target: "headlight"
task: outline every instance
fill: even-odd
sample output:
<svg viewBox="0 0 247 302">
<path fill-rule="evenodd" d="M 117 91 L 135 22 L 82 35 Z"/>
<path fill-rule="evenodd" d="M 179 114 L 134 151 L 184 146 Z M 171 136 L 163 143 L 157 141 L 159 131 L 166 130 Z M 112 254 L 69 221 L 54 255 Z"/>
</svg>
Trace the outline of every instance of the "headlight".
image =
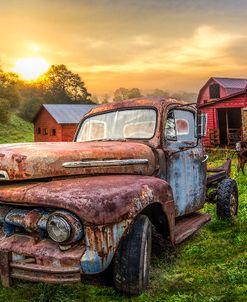
<svg viewBox="0 0 247 302">
<path fill-rule="evenodd" d="M 55 241 L 56 242 L 61 243 L 66 241 L 69 239 L 71 232 L 71 228 L 70 224 L 66 221 L 66 219 L 60 216 L 55 214 L 51 214 L 47 222 L 47 231 L 51 239 Z"/>
</svg>

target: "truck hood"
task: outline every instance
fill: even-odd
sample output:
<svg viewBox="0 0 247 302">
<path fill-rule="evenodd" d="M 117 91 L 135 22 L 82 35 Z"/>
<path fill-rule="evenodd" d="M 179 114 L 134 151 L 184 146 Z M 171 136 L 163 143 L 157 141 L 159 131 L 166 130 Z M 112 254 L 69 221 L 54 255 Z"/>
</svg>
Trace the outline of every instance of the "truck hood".
<svg viewBox="0 0 247 302">
<path fill-rule="evenodd" d="M 92 177 L 83 177 L 54 180 L 47 182 L 42 182 L 10 183 L 0 187 L 0 215 L 1 213 L 1 204 L 15 207 L 17 206 L 24 207 L 28 206 L 40 208 L 56 208 L 70 211 L 79 217 L 85 225 L 90 224 L 100 225 L 114 223 L 122 221 L 126 219 L 132 219 L 144 208 L 152 203 L 161 203 L 165 208 L 165 202 L 173 200 L 171 189 L 167 182 L 156 177 L 139 175 L 103 175 Z"/>
<path fill-rule="evenodd" d="M 154 154 L 151 148 L 143 143 L 111 141 L 112 142 L 85 142 L 81 143 L 77 142 L 47 143 L 32 143 L 6 144 L 0 145 L 0 181 L 8 181 L 46 178 L 75 175 L 108 174 L 133 174 L 152 175 L 155 170 L 155 159 Z"/>
</svg>

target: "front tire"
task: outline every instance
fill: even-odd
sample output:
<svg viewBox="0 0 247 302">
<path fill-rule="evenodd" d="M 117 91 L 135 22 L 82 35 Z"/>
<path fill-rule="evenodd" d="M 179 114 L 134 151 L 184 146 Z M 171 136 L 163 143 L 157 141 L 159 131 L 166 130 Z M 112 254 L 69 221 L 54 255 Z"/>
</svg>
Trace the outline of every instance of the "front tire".
<svg viewBox="0 0 247 302">
<path fill-rule="evenodd" d="M 217 190 L 217 213 L 218 217 L 225 219 L 229 219 L 234 217 L 237 216 L 238 208 L 238 193 L 237 184 L 235 180 L 231 179 L 223 179 L 219 184 Z"/>
<path fill-rule="evenodd" d="M 148 286 L 149 280 L 149 273 L 151 250 L 152 230 L 151 223 L 147 216 L 139 215 L 135 221 L 130 227 L 125 237 L 121 240 L 120 245 L 116 253 L 114 260 L 113 272 L 114 276 L 113 276 L 115 287 L 119 290 L 128 294 L 139 294 Z"/>
</svg>

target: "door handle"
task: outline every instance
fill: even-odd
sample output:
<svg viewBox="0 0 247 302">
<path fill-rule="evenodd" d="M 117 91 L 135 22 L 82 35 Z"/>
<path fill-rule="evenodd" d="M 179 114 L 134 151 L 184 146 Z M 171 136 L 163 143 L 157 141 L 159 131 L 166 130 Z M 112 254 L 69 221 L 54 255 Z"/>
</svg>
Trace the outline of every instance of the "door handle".
<svg viewBox="0 0 247 302">
<path fill-rule="evenodd" d="M 209 156 L 208 155 L 204 155 L 202 162 L 203 163 L 207 161 Z"/>
</svg>

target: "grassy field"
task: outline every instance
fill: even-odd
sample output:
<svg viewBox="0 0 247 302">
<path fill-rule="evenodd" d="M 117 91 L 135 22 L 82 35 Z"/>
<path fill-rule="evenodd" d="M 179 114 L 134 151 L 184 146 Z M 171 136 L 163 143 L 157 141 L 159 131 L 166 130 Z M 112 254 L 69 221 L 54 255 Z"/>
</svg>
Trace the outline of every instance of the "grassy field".
<svg viewBox="0 0 247 302">
<path fill-rule="evenodd" d="M 137 297 L 128 297 L 115 291 L 113 287 L 104 282 L 105 285 L 83 283 L 75 285 L 56 285 L 34 284 L 26 282 L 16 282 L 12 288 L 8 289 L 0 288 L 0 301 L 4 302 L 15 301 L 23 302 L 26 301 L 40 302 L 57 301 L 129 301 L 168 301 L 172 302 L 193 301 L 209 302 L 219 301 L 226 302 L 243 301 L 247 301 L 247 256 L 246 252 L 247 234 L 247 184 L 246 177 L 236 171 L 236 159 L 234 159 L 232 169 L 232 177 L 237 180 L 239 189 L 239 213 L 238 218 L 232 221 L 223 221 L 218 219 L 215 214 L 215 207 L 207 204 L 204 210 L 212 215 L 212 221 L 198 233 L 190 239 L 174 249 L 168 243 L 162 251 L 156 244 L 152 257 L 151 282 L 149 289 L 144 293 Z M 210 166 L 215 166 L 220 165 L 227 154 L 221 153 L 210 154 Z"/>
<path fill-rule="evenodd" d="M 9 123 L 5 124 L 0 124 L 0 143 L 4 143 L 25 142 L 31 142 L 34 140 L 33 133 L 33 126 L 32 124 L 25 121 L 13 114 L 12 113 Z"/>
</svg>

